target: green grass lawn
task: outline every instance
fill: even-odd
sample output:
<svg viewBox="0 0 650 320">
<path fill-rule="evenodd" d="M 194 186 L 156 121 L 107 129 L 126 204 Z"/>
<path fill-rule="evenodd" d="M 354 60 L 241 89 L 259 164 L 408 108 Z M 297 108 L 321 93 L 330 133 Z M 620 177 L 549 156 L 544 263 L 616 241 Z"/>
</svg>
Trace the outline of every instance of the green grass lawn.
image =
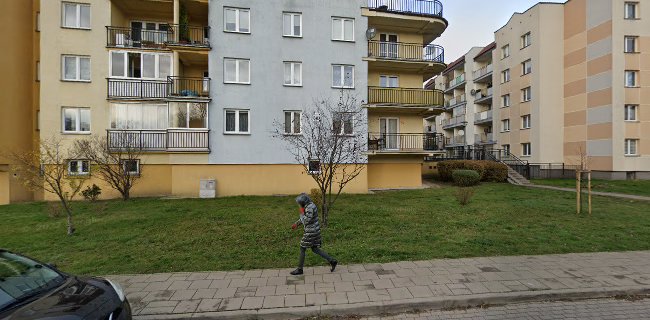
<svg viewBox="0 0 650 320">
<path fill-rule="evenodd" d="M 650 203 L 595 197 L 593 217 L 575 215 L 575 197 L 572 193 L 516 187 L 506 184 L 485 184 L 477 188 L 473 202 L 463 208 L 457 204 L 452 187 L 412 191 L 388 192 L 369 195 L 343 195 L 331 216 L 330 227 L 324 231 L 324 249 L 345 264 L 480 256 L 635 250 L 650 249 Z M 297 262 L 300 231 L 291 232 L 290 227 L 299 215 L 292 197 L 234 197 L 211 200 L 190 199 L 185 200 L 136 199 L 126 203 L 119 201 L 75 204 L 77 235 L 68 238 L 65 233 L 65 217 L 49 218 L 45 203 L 20 204 L 0 207 L 0 246 L 60 266 L 63 270 L 79 274 L 110 274 L 226 270 L 260 268 L 291 267 Z M 307 265 L 325 264 L 309 252 Z"/>
<path fill-rule="evenodd" d="M 650 180 L 639 180 L 635 181 L 619 180 L 592 180 L 592 191 L 629 194 L 633 195 L 650 196 Z M 570 188 L 575 189 L 576 185 L 575 179 L 540 179 L 531 181 L 536 184 Z M 585 187 L 586 189 L 586 182 L 584 182 Z"/>
</svg>

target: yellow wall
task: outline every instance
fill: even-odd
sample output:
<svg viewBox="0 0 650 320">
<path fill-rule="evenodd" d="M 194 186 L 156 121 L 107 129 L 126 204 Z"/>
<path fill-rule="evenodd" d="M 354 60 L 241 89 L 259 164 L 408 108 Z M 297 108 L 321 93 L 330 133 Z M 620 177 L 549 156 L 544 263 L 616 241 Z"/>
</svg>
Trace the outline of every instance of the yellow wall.
<svg viewBox="0 0 650 320">
<path fill-rule="evenodd" d="M 9 177 L 9 173 L 7 172 L 1 172 L 0 170 L 0 205 L 5 205 L 10 203 L 10 194 Z"/>
<path fill-rule="evenodd" d="M 368 163 L 368 189 L 388 189 L 411 188 L 420 188 L 422 185 L 422 172 L 421 163 L 414 162 L 412 163 L 386 163 L 380 162 L 382 163 Z"/>
<path fill-rule="evenodd" d="M 380 118 L 399 118 L 399 133 L 423 133 L 424 127 L 423 120 L 422 116 L 417 115 L 413 114 L 408 114 L 396 112 L 379 112 L 371 111 L 368 116 L 368 131 L 374 133 L 379 133 L 380 131 L 379 122 L 380 124 Z"/>
<path fill-rule="evenodd" d="M 368 86 L 375 86 L 375 87 L 380 85 L 380 76 L 399 76 L 399 87 L 404 88 L 422 88 L 422 75 L 420 74 L 403 72 L 398 69 L 393 70 L 373 70 L 369 71 L 368 78 Z"/>
</svg>

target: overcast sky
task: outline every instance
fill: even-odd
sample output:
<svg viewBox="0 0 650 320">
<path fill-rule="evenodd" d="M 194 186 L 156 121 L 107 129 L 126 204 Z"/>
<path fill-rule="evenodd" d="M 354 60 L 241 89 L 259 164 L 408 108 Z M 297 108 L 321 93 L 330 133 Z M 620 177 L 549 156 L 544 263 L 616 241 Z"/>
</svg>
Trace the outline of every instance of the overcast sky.
<svg viewBox="0 0 650 320">
<path fill-rule="evenodd" d="M 484 46 L 494 41 L 494 31 L 506 24 L 514 12 L 523 12 L 540 1 L 533 0 L 441 0 L 444 7 L 444 16 L 449 22 L 449 26 L 440 38 L 435 40 L 434 43 L 441 45 L 445 48 L 445 59 L 447 63 L 451 62 L 463 55 L 472 47 L 477 46 Z M 564 0 L 544 0 L 544 2 L 553 2 L 564 3 Z"/>
</svg>

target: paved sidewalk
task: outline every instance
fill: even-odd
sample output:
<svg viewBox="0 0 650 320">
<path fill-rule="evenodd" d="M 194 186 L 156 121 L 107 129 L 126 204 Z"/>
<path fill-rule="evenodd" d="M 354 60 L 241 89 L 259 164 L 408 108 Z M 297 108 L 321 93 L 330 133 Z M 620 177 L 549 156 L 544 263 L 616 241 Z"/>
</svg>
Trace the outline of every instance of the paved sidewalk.
<svg viewBox="0 0 650 320">
<path fill-rule="evenodd" d="M 218 319 L 293 319 L 316 314 L 340 315 L 344 314 L 375 315 L 482 305 L 497 305 L 517 302 L 574 299 L 600 298 L 626 294 L 650 294 L 650 251 L 619 253 L 601 253 L 531 256 L 473 258 L 340 266 L 331 274 L 328 267 L 306 268 L 304 276 L 289 276 L 290 269 L 257 270 L 245 271 L 108 276 L 123 285 L 138 319 L 184 319 L 191 318 Z"/>
<path fill-rule="evenodd" d="M 599 196 L 611 197 L 630 200 L 646 201 L 650 201 L 650 197 L 635 195 L 617 193 L 603 192 L 596 192 L 592 191 L 592 195 Z M 576 188 L 566 188 L 558 187 L 543 185 L 529 184 L 531 185 L 524 185 L 524 187 L 553 190 L 569 192 L 576 193 Z M 583 193 L 587 194 L 587 191 L 583 190 Z"/>
</svg>

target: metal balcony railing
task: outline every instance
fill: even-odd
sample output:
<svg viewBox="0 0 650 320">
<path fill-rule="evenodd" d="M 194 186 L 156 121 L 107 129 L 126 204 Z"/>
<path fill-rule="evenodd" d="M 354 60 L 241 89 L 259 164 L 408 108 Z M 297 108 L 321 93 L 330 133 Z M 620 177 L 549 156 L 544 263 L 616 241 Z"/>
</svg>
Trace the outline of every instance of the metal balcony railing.
<svg viewBox="0 0 650 320">
<path fill-rule="evenodd" d="M 168 39 L 168 45 L 175 45 L 195 47 L 202 47 L 209 48 L 210 44 L 209 37 L 210 27 L 197 26 L 177 25 L 169 25 L 169 29 L 172 35 Z"/>
<path fill-rule="evenodd" d="M 446 140 L 446 146 L 454 146 L 465 145 L 466 141 L 464 136 L 455 136 L 451 137 L 447 137 Z"/>
<path fill-rule="evenodd" d="M 182 98 L 210 98 L 210 86 L 211 78 L 197 78 L 181 77 L 171 76 L 168 77 L 169 91 L 169 97 Z"/>
<path fill-rule="evenodd" d="M 493 133 L 489 133 L 485 134 L 476 134 L 475 137 L 475 144 L 488 144 L 495 143 L 494 137 Z"/>
<path fill-rule="evenodd" d="M 487 75 L 493 73 L 493 66 L 494 65 L 490 64 L 486 66 L 473 72 L 473 79 L 475 80 Z"/>
<path fill-rule="evenodd" d="M 490 98 L 493 96 L 493 87 L 491 87 L 484 90 L 482 90 L 477 93 L 475 97 L 475 102 L 480 102 L 485 99 Z"/>
<path fill-rule="evenodd" d="M 368 96 L 369 103 L 374 104 L 387 104 L 412 105 L 442 106 L 444 98 L 442 91 L 438 90 L 431 90 L 412 88 L 395 88 L 373 87 L 369 87 Z"/>
<path fill-rule="evenodd" d="M 109 99 L 156 99 L 179 98 L 193 99 L 200 98 L 210 98 L 210 78 L 194 78 L 170 76 L 166 80 L 152 80 L 134 79 L 112 78 L 107 79 L 108 86 L 107 90 Z"/>
<path fill-rule="evenodd" d="M 489 110 L 487 111 L 481 112 L 479 113 L 475 113 L 474 118 L 474 123 L 478 123 L 491 122 L 493 118 L 492 111 L 493 110 Z"/>
<path fill-rule="evenodd" d="M 107 130 L 107 136 L 108 146 L 109 150 L 124 150 L 128 149 L 149 152 L 208 152 L 210 147 L 209 140 L 209 129 L 201 130 L 190 129 L 186 130 L 180 129 L 168 129 L 166 130 Z"/>
<path fill-rule="evenodd" d="M 441 2 L 437 0 L 368 0 L 368 8 L 379 11 L 426 16 L 443 17 L 443 6 Z"/>
<path fill-rule="evenodd" d="M 141 48 L 156 49 L 163 49 L 169 45 L 173 45 L 204 48 L 210 48 L 209 37 L 209 33 L 210 27 L 175 25 L 164 25 L 165 30 L 154 30 L 138 29 L 127 27 L 121 27 L 107 26 L 107 47 Z"/>
<path fill-rule="evenodd" d="M 449 128 L 457 126 L 463 126 L 467 124 L 466 120 L 466 116 L 464 114 L 462 115 L 458 115 L 453 117 L 449 119 L 444 119 L 442 123 L 443 128 Z"/>
<path fill-rule="evenodd" d="M 466 95 L 464 94 L 457 96 L 445 102 L 445 108 L 450 108 L 455 106 L 466 102 Z"/>
<path fill-rule="evenodd" d="M 466 79 L 465 78 L 465 73 L 463 73 L 450 81 L 447 83 L 446 90 L 449 90 L 463 83 L 465 83 Z"/>
<path fill-rule="evenodd" d="M 368 147 L 370 151 L 401 152 L 435 151 L 444 149 L 444 135 L 435 133 L 397 133 L 393 134 L 387 133 L 369 133 L 368 140 Z"/>
<path fill-rule="evenodd" d="M 444 49 L 442 46 L 431 44 L 424 46 L 422 44 L 410 43 L 392 42 L 372 41 L 368 41 L 368 53 L 369 57 L 374 58 L 409 61 L 414 61 L 433 62 L 444 63 Z"/>
</svg>

